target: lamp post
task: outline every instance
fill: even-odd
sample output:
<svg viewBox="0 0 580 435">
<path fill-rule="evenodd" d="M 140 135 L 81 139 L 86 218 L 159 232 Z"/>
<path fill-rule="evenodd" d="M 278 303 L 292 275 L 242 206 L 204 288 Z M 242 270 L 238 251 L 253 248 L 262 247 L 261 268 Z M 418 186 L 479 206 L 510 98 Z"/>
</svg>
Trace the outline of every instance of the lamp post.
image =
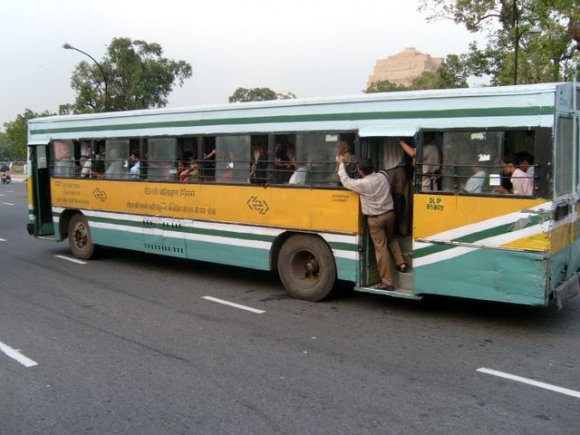
<svg viewBox="0 0 580 435">
<path fill-rule="evenodd" d="M 102 75 L 105 88 L 105 95 L 104 93 L 105 101 L 105 111 L 108 111 L 108 86 L 107 77 L 101 64 L 89 54 L 67 43 L 66 43 L 61 46 L 65 49 L 68 49 L 77 51 L 87 56 L 97 65 L 100 70 Z"/>
</svg>

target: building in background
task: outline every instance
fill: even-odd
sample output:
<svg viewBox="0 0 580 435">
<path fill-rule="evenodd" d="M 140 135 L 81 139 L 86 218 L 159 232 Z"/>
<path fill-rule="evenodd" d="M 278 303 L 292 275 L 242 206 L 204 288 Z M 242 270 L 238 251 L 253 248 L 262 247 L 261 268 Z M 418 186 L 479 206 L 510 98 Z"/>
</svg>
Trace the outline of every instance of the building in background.
<svg viewBox="0 0 580 435">
<path fill-rule="evenodd" d="M 392 56 L 382 59 L 377 59 L 374 69 L 373 74 L 368 77 L 367 89 L 373 83 L 386 80 L 393 84 L 406 86 L 410 85 L 412 80 L 420 75 L 425 71 L 435 72 L 440 67 L 444 60 L 443 58 L 434 58 L 430 55 L 419 51 L 412 46 Z"/>
</svg>

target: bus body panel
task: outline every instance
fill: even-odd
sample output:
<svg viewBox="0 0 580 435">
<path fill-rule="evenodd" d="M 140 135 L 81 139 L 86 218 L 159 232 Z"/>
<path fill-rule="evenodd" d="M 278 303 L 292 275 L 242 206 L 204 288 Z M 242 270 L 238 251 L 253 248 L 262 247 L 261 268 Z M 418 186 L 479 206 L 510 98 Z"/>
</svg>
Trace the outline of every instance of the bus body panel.
<svg viewBox="0 0 580 435">
<path fill-rule="evenodd" d="M 482 249 L 471 250 L 463 255 L 429 264 L 415 269 L 414 279 L 415 293 L 420 294 L 431 294 L 462 297 L 483 300 L 542 306 L 547 304 L 546 278 L 549 261 L 544 253 L 524 252 L 505 250 Z"/>
<path fill-rule="evenodd" d="M 356 282 L 360 281 L 360 263 L 358 227 L 360 214 L 358 197 L 352 192 L 323 189 L 298 189 L 246 186 L 227 186 L 167 183 L 152 183 L 54 178 L 51 181 L 53 197 L 53 216 L 57 240 L 66 229 L 61 227 L 60 218 L 66 210 L 78 210 L 86 216 L 90 226 L 93 243 L 102 245 L 264 270 L 272 270 L 272 247 L 277 237 L 288 231 L 303 232 L 318 234 L 327 242 L 335 257 L 338 278 Z"/>
</svg>

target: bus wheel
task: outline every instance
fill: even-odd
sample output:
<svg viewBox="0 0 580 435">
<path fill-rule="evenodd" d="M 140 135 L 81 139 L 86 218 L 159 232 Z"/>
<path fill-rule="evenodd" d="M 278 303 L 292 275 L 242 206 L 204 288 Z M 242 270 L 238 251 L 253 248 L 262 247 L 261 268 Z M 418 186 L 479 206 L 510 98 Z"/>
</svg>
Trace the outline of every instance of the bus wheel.
<svg viewBox="0 0 580 435">
<path fill-rule="evenodd" d="M 288 293 L 297 298 L 312 301 L 320 301 L 329 295 L 332 290 L 336 280 L 336 268 L 332 252 L 323 240 L 316 236 L 304 235 L 296 235 L 291 237 L 283 244 L 278 257 L 278 270 L 280 278 Z"/>
<path fill-rule="evenodd" d="M 71 217 L 68 227 L 68 236 L 70 249 L 74 256 L 80 259 L 86 260 L 91 258 L 95 251 L 95 246 L 92 242 L 88 223 L 86 217 L 79 212 Z"/>
</svg>

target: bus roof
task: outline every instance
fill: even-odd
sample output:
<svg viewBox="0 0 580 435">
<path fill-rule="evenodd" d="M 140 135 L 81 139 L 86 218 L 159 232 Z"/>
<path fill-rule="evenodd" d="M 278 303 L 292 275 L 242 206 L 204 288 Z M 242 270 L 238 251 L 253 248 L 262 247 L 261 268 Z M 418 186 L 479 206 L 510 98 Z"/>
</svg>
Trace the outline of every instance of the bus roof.
<svg viewBox="0 0 580 435">
<path fill-rule="evenodd" d="M 380 131 L 382 135 L 408 135 L 420 128 L 471 128 L 552 126 L 557 103 L 556 90 L 571 97 L 572 84 L 551 83 L 531 85 L 397 92 L 364 94 L 336 97 L 282 100 L 193 107 L 154 109 L 46 117 L 29 120 L 28 144 L 33 145 L 45 144 L 54 139 L 84 139 L 161 136 L 166 135 L 196 135 L 323 131 L 358 131 L 365 135 L 373 135 L 372 131 Z"/>
</svg>

